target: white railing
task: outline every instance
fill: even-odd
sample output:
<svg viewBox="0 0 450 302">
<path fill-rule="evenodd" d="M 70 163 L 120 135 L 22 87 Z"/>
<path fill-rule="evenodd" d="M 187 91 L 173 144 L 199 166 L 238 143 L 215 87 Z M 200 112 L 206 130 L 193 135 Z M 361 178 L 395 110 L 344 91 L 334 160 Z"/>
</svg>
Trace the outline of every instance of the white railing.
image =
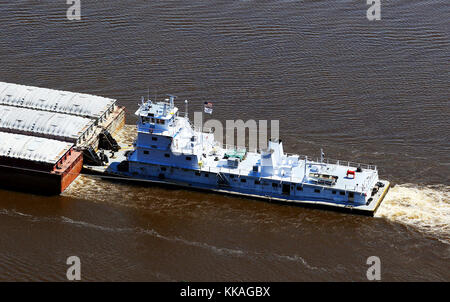
<svg viewBox="0 0 450 302">
<path fill-rule="evenodd" d="M 363 191 L 364 191 L 371 185 L 374 180 L 374 178 L 379 174 L 375 171 L 373 172 L 372 172 L 371 176 L 365 180 L 362 186 L 363 187 Z"/>
<path fill-rule="evenodd" d="M 319 164 L 323 163 L 324 164 L 332 164 L 351 167 L 353 168 L 357 168 L 359 167 L 363 169 L 372 170 L 377 171 L 377 166 L 375 165 L 365 164 L 342 160 L 337 160 L 328 158 L 324 158 L 323 161 L 319 158 L 316 158 L 305 155 L 288 153 L 284 152 L 287 157 L 298 157 L 299 160 L 303 160 L 307 159 L 310 162 Z M 219 146 L 226 150 L 237 150 L 246 148 L 247 152 L 261 153 L 261 150 L 259 149 L 250 150 L 245 147 L 241 147 L 233 145 L 222 144 L 218 143 Z"/>
</svg>

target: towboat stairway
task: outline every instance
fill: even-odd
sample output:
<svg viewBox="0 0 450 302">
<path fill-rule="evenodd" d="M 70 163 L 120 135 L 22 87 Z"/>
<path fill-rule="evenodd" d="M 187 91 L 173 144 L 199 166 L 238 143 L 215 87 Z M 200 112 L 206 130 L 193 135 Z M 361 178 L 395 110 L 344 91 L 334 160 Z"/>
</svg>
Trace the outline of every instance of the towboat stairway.
<svg viewBox="0 0 450 302">
<path fill-rule="evenodd" d="M 217 173 L 217 184 L 220 186 L 229 187 L 230 185 L 229 181 L 228 180 L 225 175 L 221 172 Z"/>
</svg>

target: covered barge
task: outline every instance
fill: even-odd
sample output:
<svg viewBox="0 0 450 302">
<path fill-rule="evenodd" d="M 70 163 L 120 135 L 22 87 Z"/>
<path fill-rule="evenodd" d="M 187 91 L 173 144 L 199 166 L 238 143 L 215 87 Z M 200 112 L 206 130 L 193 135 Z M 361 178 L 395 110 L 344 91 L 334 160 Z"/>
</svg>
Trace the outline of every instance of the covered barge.
<svg viewBox="0 0 450 302">
<path fill-rule="evenodd" d="M 82 168 L 85 155 L 89 161 L 99 148 L 109 148 L 116 145 L 112 136 L 125 125 L 125 112 L 124 107 L 117 106 L 117 100 L 93 95 L 0 82 L 0 187 L 30 192 L 35 192 L 47 194 L 61 194 L 79 174 Z"/>
<path fill-rule="evenodd" d="M 45 194 L 61 194 L 79 174 L 83 165 L 83 161 L 82 152 L 76 151 L 72 143 L 64 142 L 45 138 L 0 132 L 0 182 L 4 188 L 12 189 Z"/>
</svg>

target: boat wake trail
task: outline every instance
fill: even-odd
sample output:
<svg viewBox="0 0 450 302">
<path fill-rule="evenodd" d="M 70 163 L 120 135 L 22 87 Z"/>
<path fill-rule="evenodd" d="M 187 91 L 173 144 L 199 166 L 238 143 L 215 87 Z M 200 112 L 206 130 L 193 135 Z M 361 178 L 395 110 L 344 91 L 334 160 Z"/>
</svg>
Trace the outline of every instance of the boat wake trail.
<svg viewBox="0 0 450 302">
<path fill-rule="evenodd" d="M 441 241 L 450 245 L 450 186 L 441 185 L 429 186 L 420 186 L 412 184 L 403 184 L 392 187 L 378 210 L 375 216 L 385 218 L 395 222 L 399 222 L 411 226 L 415 227 L 425 232 L 435 236 Z"/>
</svg>

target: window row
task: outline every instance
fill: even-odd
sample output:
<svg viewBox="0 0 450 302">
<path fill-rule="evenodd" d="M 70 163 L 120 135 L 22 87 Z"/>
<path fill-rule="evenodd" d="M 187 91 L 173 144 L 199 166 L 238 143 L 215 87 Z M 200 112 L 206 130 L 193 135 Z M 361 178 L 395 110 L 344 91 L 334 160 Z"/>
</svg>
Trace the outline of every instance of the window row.
<svg viewBox="0 0 450 302">
<path fill-rule="evenodd" d="M 146 150 L 144 150 L 143 153 L 145 155 L 149 155 L 150 153 L 150 151 Z M 184 158 L 188 161 L 191 161 L 192 159 L 192 157 L 190 156 L 186 156 L 186 158 Z M 169 158 L 170 158 L 171 155 L 169 153 L 165 153 L 164 156 L 164 157 Z"/>
<path fill-rule="evenodd" d="M 159 124 L 164 125 L 166 123 L 165 120 L 155 118 L 151 117 L 152 118 L 146 117 L 142 117 L 142 122 L 145 123 Z"/>
<path fill-rule="evenodd" d="M 346 195 L 346 191 L 334 190 L 332 190 L 331 193 L 334 194 L 338 194 L 344 196 Z M 262 182 L 259 180 L 254 180 L 254 184 L 257 185 L 269 185 L 270 183 L 264 182 L 260 183 Z M 282 183 L 271 183 L 272 186 L 273 187 L 275 188 L 283 186 L 280 184 Z M 299 185 L 298 184 L 296 188 L 297 190 L 298 191 L 303 191 L 303 186 Z M 240 178 L 240 182 L 245 183 L 247 182 L 247 179 L 242 177 Z M 315 193 L 321 193 L 322 191 L 322 189 L 316 188 L 314 190 Z M 232 174 L 231 174 L 228 176 L 232 179 L 233 179 L 237 176 Z M 350 196 L 351 195 L 355 193 L 349 192 Z"/>
</svg>

